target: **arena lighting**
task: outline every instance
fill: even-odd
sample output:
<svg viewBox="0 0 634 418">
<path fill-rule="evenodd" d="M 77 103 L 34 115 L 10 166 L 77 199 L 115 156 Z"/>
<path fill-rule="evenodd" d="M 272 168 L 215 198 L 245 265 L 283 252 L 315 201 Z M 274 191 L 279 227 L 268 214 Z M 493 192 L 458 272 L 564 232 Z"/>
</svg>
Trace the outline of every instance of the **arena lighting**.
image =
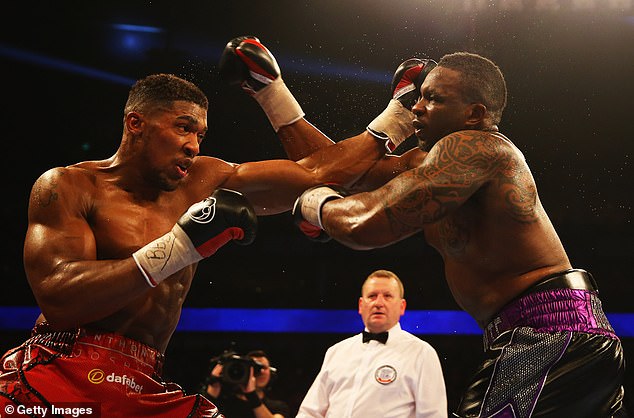
<svg viewBox="0 0 634 418">
<path fill-rule="evenodd" d="M 147 52 L 156 49 L 165 49 L 165 39 L 162 35 L 165 30 L 159 27 L 135 25 L 129 24 L 112 24 L 111 27 L 115 30 L 108 36 L 108 46 L 110 54 L 126 60 L 136 61 L 140 61 L 144 60 Z"/>
<path fill-rule="evenodd" d="M 43 67 L 66 72 L 77 74 L 91 78 L 129 86 L 133 84 L 136 80 L 108 72 L 80 65 L 67 61 L 19 49 L 6 46 L 0 44 L 0 55 L 12 59 Z"/>
<path fill-rule="evenodd" d="M 393 74 L 390 72 L 339 65 L 302 58 L 276 57 L 281 66 L 288 72 L 294 71 L 301 74 L 335 77 L 386 84 L 390 82 Z M 64 60 L 50 57 L 40 54 L 0 44 L 0 55 L 13 60 L 25 62 L 43 67 L 116 83 L 122 85 L 131 86 L 136 81 L 127 77 L 88 67 L 80 65 Z M 120 55 L 130 55 L 142 48 L 143 40 L 133 34 L 122 34 L 110 47 Z M 222 49 L 209 48 L 205 52 L 200 48 L 202 52 L 209 54 L 209 59 L 216 63 L 219 59 Z"/>
<path fill-rule="evenodd" d="M 393 72 L 388 72 L 363 68 L 359 67 L 338 65 L 334 63 L 326 63 L 305 58 L 293 58 L 276 55 L 276 59 L 285 72 L 295 71 L 301 74 L 315 75 L 320 77 L 327 76 L 336 78 L 351 79 L 376 83 L 387 84 L 391 82 L 393 76 Z"/>
<path fill-rule="evenodd" d="M 117 30 L 125 31 L 129 32 L 152 33 L 160 33 L 164 32 L 164 29 L 158 27 L 146 26 L 127 24 L 112 24 L 112 27 Z"/>
<path fill-rule="evenodd" d="M 633 5 L 633 0 L 535 0 L 531 1 L 519 0 L 455 0 L 442 2 L 442 8 L 448 8 L 452 7 L 457 10 L 469 12 L 493 11 L 497 10 L 506 11 L 528 11 L 532 10 L 537 11 L 555 12 L 559 11 L 568 12 L 603 10 L 616 11 L 623 11 L 630 10 Z"/>
<path fill-rule="evenodd" d="M 361 325 L 361 320 L 357 310 L 295 309 L 257 309 L 235 308 L 184 308 L 176 332 L 225 332 L 264 333 L 315 333 L 352 334 L 358 332 Z M 401 320 L 402 328 L 417 335 L 481 335 L 481 331 L 472 318 L 463 311 L 425 310 L 408 310 Z M 31 329 L 40 312 L 39 308 L 28 306 L 0 306 L 0 330 L 9 331 L 23 330 L 27 331 Z M 623 338 L 634 337 L 634 313 L 608 313 L 607 315 L 617 334 Z"/>
<path fill-rule="evenodd" d="M 269 332 L 292 333 L 356 333 L 363 326 L 359 313 L 355 310 L 301 309 L 236 309 L 190 308 L 183 311 L 177 330 L 182 331 L 207 331 L 206 327 L 211 325 L 214 331 L 221 332 L 239 331 L 244 332 Z M 460 311 L 424 311 L 408 310 L 401 320 L 402 328 L 414 334 L 481 334 L 481 331 L 474 320 L 467 313 Z"/>
</svg>

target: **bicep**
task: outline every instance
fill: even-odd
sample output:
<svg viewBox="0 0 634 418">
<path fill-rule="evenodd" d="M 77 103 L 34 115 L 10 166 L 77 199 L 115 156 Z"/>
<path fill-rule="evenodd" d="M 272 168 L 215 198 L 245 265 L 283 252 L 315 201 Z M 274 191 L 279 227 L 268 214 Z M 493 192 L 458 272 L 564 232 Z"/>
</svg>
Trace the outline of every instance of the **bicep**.
<svg viewBox="0 0 634 418">
<path fill-rule="evenodd" d="M 304 119 L 301 119 L 295 123 L 283 127 L 278 131 L 278 136 L 289 159 L 297 161 L 308 156 L 317 150 L 334 144 L 334 142 L 313 125 Z"/>
<path fill-rule="evenodd" d="M 373 190 L 383 185 L 400 174 L 408 170 L 412 169 L 421 165 L 427 153 L 417 148 L 409 150 L 401 155 L 387 155 L 378 161 L 357 181 L 353 185 L 351 189 L 356 192 Z"/>
<path fill-rule="evenodd" d="M 297 197 L 306 189 L 316 184 L 317 180 L 313 172 L 290 160 L 270 160 L 242 164 L 237 166 L 231 176 L 229 176 L 221 186 L 239 191 L 245 195 L 259 215 L 274 214 L 289 210 Z"/>
<path fill-rule="evenodd" d="M 48 172 L 38 179 L 34 185 L 30 196 L 28 214 L 28 227 L 25 242 L 24 252 L 25 268 L 29 282 L 36 292 L 39 285 L 58 268 L 65 262 L 92 259 L 96 259 L 96 249 L 94 236 L 86 220 L 81 214 L 81 209 L 78 202 L 78 194 L 67 178 L 67 172 L 62 169 L 55 169 Z"/>
</svg>

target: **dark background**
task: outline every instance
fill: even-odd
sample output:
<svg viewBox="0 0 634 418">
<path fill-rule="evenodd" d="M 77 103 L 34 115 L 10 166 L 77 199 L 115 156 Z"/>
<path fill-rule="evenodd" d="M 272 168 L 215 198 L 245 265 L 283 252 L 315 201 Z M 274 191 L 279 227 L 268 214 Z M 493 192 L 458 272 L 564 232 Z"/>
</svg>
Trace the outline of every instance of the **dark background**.
<svg viewBox="0 0 634 418">
<path fill-rule="evenodd" d="M 0 262 L 4 305 L 34 305 L 23 271 L 22 254 L 29 187 L 46 168 L 110 157 L 121 139 L 122 110 L 131 82 L 153 72 L 172 72 L 196 82 L 210 96 L 209 133 L 201 152 L 235 162 L 285 157 L 264 114 L 250 97 L 219 82 L 216 65 L 223 46 L 234 36 L 256 34 L 278 58 L 285 80 L 307 114 L 308 119 L 337 141 L 357 133 L 387 104 L 392 70 L 403 60 L 416 55 L 439 59 L 443 54 L 465 49 L 492 58 L 505 73 L 509 91 L 509 103 L 500 128 L 523 150 L 537 180 L 541 197 L 575 266 L 592 271 L 599 283 L 606 312 L 632 312 L 633 288 L 629 266 L 634 247 L 632 243 L 633 134 L 634 12 L 631 1 L 501 1 L 348 0 L 344 1 L 202 2 L 109 2 L 98 6 L 89 2 L 22 2 L 3 6 L 0 45 L 3 86 L 1 103 L 5 189 L 2 210 L 3 240 Z M 324 245 L 308 242 L 294 229 L 288 213 L 261 219 L 258 240 L 249 247 L 226 246 L 212 259 L 201 263 L 185 307 L 230 307 L 355 309 L 362 279 L 379 267 L 394 270 L 404 280 L 409 309 L 458 309 L 445 284 L 440 257 L 417 236 L 385 249 L 357 252 L 332 242 Z M 268 351 L 280 371 L 274 394 L 297 407 L 319 368 L 326 348 L 348 335 L 334 334 L 234 334 L 176 333 L 167 352 L 166 375 L 192 392 L 205 375 L 207 359 L 233 344 L 242 353 L 259 347 Z M 451 407 L 479 359 L 481 344 L 479 336 L 420 336 L 436 347 L 444 367 Z M 2 332 L 1 350 L 21 342 L 28 331 Z M 157 32 L 133 32 L 117 29 L 117 23 L 155 27 Z M 634 340 L 623 340 L 628 357 L 634 348 Z"/>
</svg>

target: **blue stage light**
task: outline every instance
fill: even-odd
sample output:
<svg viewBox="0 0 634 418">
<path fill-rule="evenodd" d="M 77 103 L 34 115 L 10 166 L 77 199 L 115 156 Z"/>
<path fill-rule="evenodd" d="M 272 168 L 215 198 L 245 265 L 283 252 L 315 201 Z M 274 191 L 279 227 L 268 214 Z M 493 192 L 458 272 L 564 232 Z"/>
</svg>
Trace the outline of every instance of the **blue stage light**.
<svg viewBox="0 0 634 418">
<path fill-rule="evenodd" d="M 357 310 L 297 309 L 258 309 L 236 308 L 184 308 L 177 328 L 177 332 L 214 332 L 275 333 L 316 333 L 353 334 L 359 332 L 363 324 Z M 466 313 L 462 311 L 436 310 L 408 310 L 401 320 L 402 328 L 416 335 L 480 335 L 481 331 L 475 321 Z M 40 312 L 39 308 L 27 306 L 0 306 L 0 330 L 10 331 L 31 329 Z M 634 337 L 634 313 L 607 313 L 608 317 L 617 334 L 623 338 Z"/>
</svg>

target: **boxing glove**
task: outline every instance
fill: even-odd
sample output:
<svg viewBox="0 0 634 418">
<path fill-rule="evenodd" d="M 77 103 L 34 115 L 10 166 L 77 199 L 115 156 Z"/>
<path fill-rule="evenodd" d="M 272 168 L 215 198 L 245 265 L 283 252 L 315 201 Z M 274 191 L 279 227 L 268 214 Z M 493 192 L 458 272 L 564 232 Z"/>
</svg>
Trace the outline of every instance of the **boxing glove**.
<svg viewBox="0 0 634 418">
<path fill-rule="evenodd" d="M 232 85 L 238 85 L 258 102 L 264 111 L 276 132 L 282 127 L 290 124 L 300 119 L 305 115 L 300 106 L 283 81 L 278 63 L 268 49 L 255 36 L 240 36 L 229 41 L 222 53 L 219 64 L 219 71 L 221 79 Z"/>
<path fill-rule="evenodd" d="M 253 95 L 268 85 L 274 80 L 280 76 L 280 69 L 275 59 L 268 49 L 259 42 L 258 38 L 251 36 L 240 36 L 229 41 L 226 46 L 221 56 L 219 66 L 220 78 L 226 82 L 233 85 L 239 85 L 248 94 Z"/>
<path fill-rule="evenodd" d="M 424 80 L 431 70 L 437 66 L 436 62 L 430 59 L 411 58 L 401 63 L 395 72 L 392 80 L 391 87 L 393 98 L 399 101 L 406 109 L 410 110 L 420 97 L 421 93 L 420 91 Z"/>
<path fill-rule="evenodd" d="M 321 216 L 321 211 L 324 204 L 329 201 L 336 199 L 343 198 L 349 194 L 345 189 L 340 186 L 333 184 L 315 186 L 305 191 L 295 202 L 292 211 L 294 222 L 298 227 L 309 239 L 319 242 L 326 242 L 330 240 L 330 236 L 324 231 Z"/>
<path fill-rule="evenodd" d="M 169 232 L 141 248 L 133 254 L 134 260 L 151 287 L 155 287 L 166 278 L 185 267 L 212 255 L 221 247 L 232 240 L 239 244 L 246 245 L 251 243 L 255 238 L 257 227 L 257 218 L 254 210 L 243 195 L 235 191 L 224 189 L 217 189 L 207 198 L 191 206 L 179 219 Z"/>
<path fill-rule="evenodd" d="M 411 112 L 412 107 L 420 97 L 420 89 L 427 74 L 437 65 L 435 61 L 428 59 L 411 58 L 401 63 L 394 73 L 391 85 L 392 97 L 386 109 L 368 125 L 367 130 L 376 137 L 385 141 L 386 149 L 392 153 L 402 142 L 415 132 L 412 123 L 414 116 Z"/>
</svg>

